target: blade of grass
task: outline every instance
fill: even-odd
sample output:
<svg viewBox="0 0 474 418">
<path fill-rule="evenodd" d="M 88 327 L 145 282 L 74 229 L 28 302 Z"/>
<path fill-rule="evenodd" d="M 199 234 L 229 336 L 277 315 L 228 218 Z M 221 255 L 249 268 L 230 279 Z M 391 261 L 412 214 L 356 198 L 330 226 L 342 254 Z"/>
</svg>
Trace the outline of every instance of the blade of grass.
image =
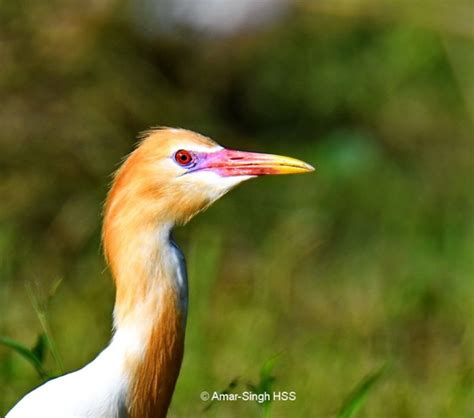
<svg viewBox="0 0 474 418">
<path fill-rule="evenodd" d="M 17 341 L 7 337 L 0 336 L 0 344 L 11 349 L 16 352 L 33 366 L 41 379 L 44 380 L 48 379 L 50 377 L 43 367 L 41 361 L 34 352 L 24 345 Z"/>
<path fill-rule="evenodd" d="M 256 385 L 250 382 L 246 386 L 253 392 L 260 394 L 268 393 L 272 393 L 272 389 L 276 379 L 273 373 L 274 368 L 281 354 L 276 354 L 270 358 L 265 362 L 261 368 L 260 373 L 260 380 Z M 263 418 L 269 418 L 272 402 L 272 400 L 267 400 L 261 403 L 257 403 L 262 407 L 262 414 Z"/>
<path fill-rule="evenodd" d="M 38 335 L 37 341 L 35 345 L 31 350 L 33 354 L 37 357 L 41 364 L 44 364 L 45 356 L 46 358 L 47 342 L 46 337 L 44 333 L 42 333 Z"/>
<path fill-rule="evenodd" d="M 373 390 L 375 386 L 379 381 L 386 369 L 385 365 L 381 369 L 374 373 L 369 375 L 363 379 L 355 389 L 349 396 L 343 404 L 336 418 L 354 418 L 358 412 L 366 402 L 369 393 Z"/>
<path fill-rule="evenodd" d="M 33 291 L 31 284 L 27 284 L 26 287 L 28 295 L 35 311 L 44 333 L 47 344 L 58 368 L 60 373 L 64 373 L 64 369 L 62 361 L 58 351 L 50 329 L 49 322 L 47 316 L 47 309 L 44 307 L 42 307 L 37 296 Z M 57 289 L 61 281 L 60 278 L 55 284 L 50 292 L 47 302 L 49 303 Z"/>
</svg>

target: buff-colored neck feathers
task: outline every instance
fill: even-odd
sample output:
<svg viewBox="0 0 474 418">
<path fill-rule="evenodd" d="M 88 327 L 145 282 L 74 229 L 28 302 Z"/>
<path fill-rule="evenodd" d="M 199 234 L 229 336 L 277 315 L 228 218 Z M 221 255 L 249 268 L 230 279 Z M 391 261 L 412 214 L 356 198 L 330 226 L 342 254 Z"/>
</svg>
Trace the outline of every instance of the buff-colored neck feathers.
<svg viewBox="0 0 474 418">
<path fill-rule="evenodd" d="M 211 148 L 217 146 L 211 140 L 188 131 L 164 129 L 150 132 L 124 163 L 117 173 L 106 203 L 104 217 L 103 242 L 105 253 L 117 287 L 115 312 L 115 327 L 135 327 L 141 329 L 144 345 L 142 353 L 131 353 L 126 359 L 126 367 L 130 384 L 127 402 L 127 408 L 132 418 L 157 418 L 165 416 L 170 402 L 182 360 L 184 342 L 183 315 L 176 284 L 174 265 L 170 265 L 170 251 L 169 234 L 172 224 L 184 221 L 198 211 L 202 202 L 192 203 L 170 187 L 167 161 L 177 142 L 181 141 Z"/>
</svg>

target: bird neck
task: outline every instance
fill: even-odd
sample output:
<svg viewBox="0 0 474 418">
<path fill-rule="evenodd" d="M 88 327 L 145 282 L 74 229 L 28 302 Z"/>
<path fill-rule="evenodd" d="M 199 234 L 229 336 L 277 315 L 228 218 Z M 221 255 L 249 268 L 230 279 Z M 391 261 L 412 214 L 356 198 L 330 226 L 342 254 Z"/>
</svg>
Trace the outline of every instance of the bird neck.
<svg viewBox="0 0 474 418">
<path fill-rule="evenodd" d="M 124 347 L 122 362 L 127 381 L 126 407 L 131 418 L 157 418 L 166 416 L 180 368 L 183 354 L 187 301 L 187 283 L 183 257 L 176 245 L 170 239 L 171 224 L 157 218 L 153 205 L 140 205 L 137 201 L 140 197 L 112 190 L 105 211 L 103 239 L 105 252 L 117 287 L 116 300 L 114 311 L 114 324 L 116 331 L 113 343 L 117 340 Z"/>
</svg>

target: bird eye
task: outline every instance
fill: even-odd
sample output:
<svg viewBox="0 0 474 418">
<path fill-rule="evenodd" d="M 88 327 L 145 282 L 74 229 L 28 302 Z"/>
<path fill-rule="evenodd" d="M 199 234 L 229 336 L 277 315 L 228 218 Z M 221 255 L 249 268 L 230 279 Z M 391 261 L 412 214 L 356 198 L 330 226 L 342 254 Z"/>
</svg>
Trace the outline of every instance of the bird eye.
<svg viewBox="0 0 474 418">
<path fill-rule="evenodd" d="M 174 157 L 176 162 L 181 165 L 186 166 L 190 164 L 194 161 L 194 155 L 190 152 L 186 150 L 180 150 L 176 152 Z"/>
</svg>

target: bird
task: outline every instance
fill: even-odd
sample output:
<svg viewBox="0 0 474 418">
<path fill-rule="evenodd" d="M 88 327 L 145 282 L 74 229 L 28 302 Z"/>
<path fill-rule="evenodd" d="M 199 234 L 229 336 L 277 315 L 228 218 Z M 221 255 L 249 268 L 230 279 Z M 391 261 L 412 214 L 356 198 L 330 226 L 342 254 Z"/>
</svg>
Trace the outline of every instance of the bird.
<svg viewBox="0 0 474 418">
<path fill-rule="evenodd" d="M 135 148 L 116 172 L 104 206 L 102 244 L 106 260 L 116 287 L 116 296 L 113 314 L 113 333 L 110 343 L 96 358 L 79 370 L 48 381 L 24 396 L 5 418 L 159 418 L 166 417 L 182 362 L 188 305 L 188 282 L 184 255 L 172 238 L 171 231 L 175 225 L 183 225 L 226 193 L 244 181 L 263 175 L 302 173 L 314 171 L 312 166 L 300 160 L 276 155 L 241 151 L 224 148 L 206 136 L 185 129 L 173 128 L 154 128 L 142 135 Z"/>
</svg>

